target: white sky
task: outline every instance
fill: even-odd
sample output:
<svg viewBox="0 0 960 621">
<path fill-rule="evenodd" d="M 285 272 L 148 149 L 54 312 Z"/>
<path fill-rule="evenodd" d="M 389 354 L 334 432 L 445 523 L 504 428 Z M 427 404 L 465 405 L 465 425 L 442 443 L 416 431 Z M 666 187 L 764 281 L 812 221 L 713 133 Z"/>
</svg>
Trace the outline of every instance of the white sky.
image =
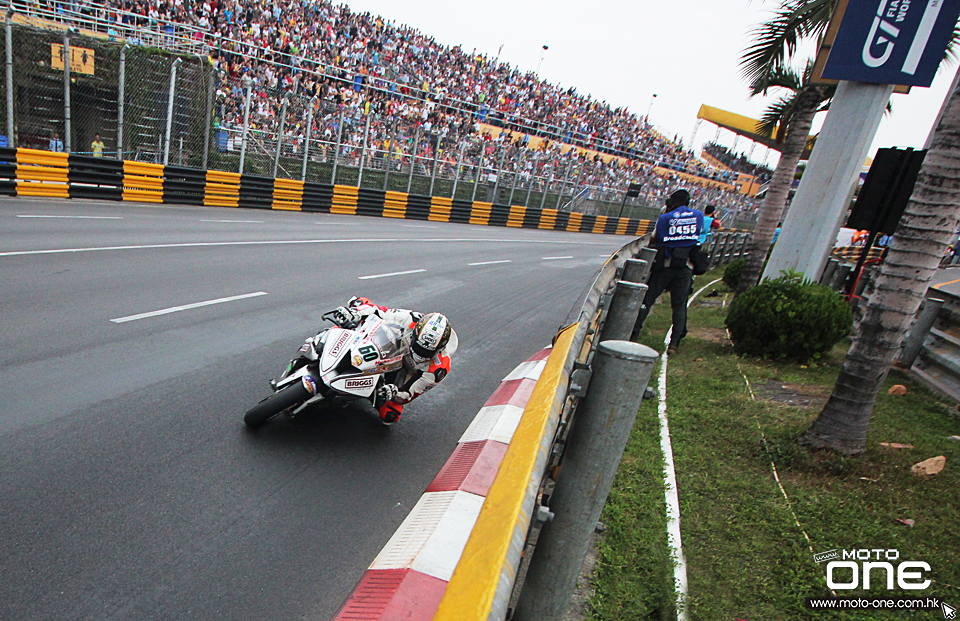
<svg viewBox="0 0 960 621">
<path fill-rule="evenodd" d="M 650 108 L 650 120 L 663 134 L 689 142 L 700 104 L 706 104 L 759 119 L 769 100 L 750 98 L 738 70 L 738 61 L 753 26 L 766 20 L 780 3 L 773 0 L 635 0 L 631 2 L 552 0 L 487 0 L 479 3 L 460 0 L 345 0 L 354 12 L 368 12 L 414 27 L 445 45 L 457 45 L 495 57 L 502 44 L 501 60 L 525 71 L 536 69 L 544 45 L 548 45 L 540 69 L 541 78 L 605 101 L 613 107 L 625 106 L 641 116 Z M 871 157 L 877 148 L 894 146 L 922 148 L 952 80 L 956 65 L 942 68 L 932 87 L 893 97 L 893 113 L 884 117 L 871 150 Z M 715 137 L 717 128 L 704 123 L 697 134 L 696 146 Z M 732 146 L 733 134 L 723 131 L 719 143 Z M 758 145 L 753 160 L 762 161 L 765 149 Z M 744 150 L 745 141 L 741 139 L 737 150 Z M 819 116 L 815 129 L 823 122 Z"/>
</svg>

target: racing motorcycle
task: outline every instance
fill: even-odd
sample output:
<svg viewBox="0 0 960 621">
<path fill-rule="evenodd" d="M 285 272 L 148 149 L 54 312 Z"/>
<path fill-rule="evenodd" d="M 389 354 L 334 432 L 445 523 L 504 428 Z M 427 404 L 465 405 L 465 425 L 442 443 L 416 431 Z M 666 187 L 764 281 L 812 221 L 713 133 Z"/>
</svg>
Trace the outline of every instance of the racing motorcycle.
<svg viewBox="0 0 960 621">
<path fill-rule="evenodd" d="M 399 370 L 407 347 L 402 338 L 404 326 L 370 315 L 354 329 L 338 327 L 327 328 L 316 335 L 308 338 L 300 348 L 298 358 L 292 359 L 279 379 L 270 382 L 273 393 L 248 411 L 244 417 L 245 424 L 251 429 L 259 427 L 275 416 L 288 411 L 293 417 L 311 406 L 325 400 L 350 401 L 367 400 L 377 409 L 381 404 L 377 398 L 380 386 L 387 382 L 385 376 Z M 324 313 L 322 318 L 334 323 L 335 312 Z"/>
</svg>

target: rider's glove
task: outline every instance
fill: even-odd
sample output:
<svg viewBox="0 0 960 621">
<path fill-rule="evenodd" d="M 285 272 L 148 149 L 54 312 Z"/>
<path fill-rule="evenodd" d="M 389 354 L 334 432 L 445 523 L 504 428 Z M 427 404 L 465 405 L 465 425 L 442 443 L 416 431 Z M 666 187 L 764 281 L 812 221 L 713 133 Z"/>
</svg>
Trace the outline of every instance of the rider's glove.
<svg viewBox="0 0 960 621">
<path fill-rule="evenodd" d="M 359 323 L 362 317 L 360 313 L 352 309 L 342 306 L 340 306 L 333 311 L 333 319 L 338 326 L 349 329 L 355 328 Z"/>
<path fill-rule="evenodd" d="M 379 388 L 377 394 L 377 398 L 378 402 L 385 403 L 394 400 L 400 392 L 398 387 L 393 384 L 385 384 Z"/>
</svg>

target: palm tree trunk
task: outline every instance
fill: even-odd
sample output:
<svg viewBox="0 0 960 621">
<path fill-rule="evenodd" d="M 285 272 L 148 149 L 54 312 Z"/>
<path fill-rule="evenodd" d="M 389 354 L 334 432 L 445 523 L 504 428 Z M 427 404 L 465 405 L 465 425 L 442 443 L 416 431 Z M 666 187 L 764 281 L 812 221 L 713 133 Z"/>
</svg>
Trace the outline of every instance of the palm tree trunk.
<svg viewBox="0 0 960 621">
<path fill-rule="evenodd" d="M 957 90 L 951 97 L 937 128 L 909 203 L 893 238 L 879 278 L 831 396 L 820 415 L 800 439 L 801 443 L 815 447 L 828 447 L 847 454 L 857 454 L 865 450 L 867 430 L 876 397 L 902 345 L 902 339 L 927 291 L 928 285 L 957 229 L 960 212 L 960 97 Z"/>
<path fill-rule="evenodd" d="M 814 117 L 823 99 L 823 86 L 804 86 L 798 95 L 780 158 L 760 208 L 760 213 L 757 224 L 747 249 L 746 263 L 740 278 L 737 292 L 741 293 L 758 283 L 769 250 L 795 177 L 796 168 L 807 142 Z"/>
</svg>

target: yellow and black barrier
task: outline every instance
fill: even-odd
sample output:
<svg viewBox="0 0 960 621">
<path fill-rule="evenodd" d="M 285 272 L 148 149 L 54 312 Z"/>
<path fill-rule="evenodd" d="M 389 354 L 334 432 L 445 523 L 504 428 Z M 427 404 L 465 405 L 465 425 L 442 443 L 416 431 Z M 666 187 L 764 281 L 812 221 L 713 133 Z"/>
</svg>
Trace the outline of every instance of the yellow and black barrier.
<svg viewBox="0 0 960 621">
<path fill-rule="evenodd" d="M 636 236 L 644 235 L 653 229 L 653 221 L 578 213 L 514 205 L 506 205 L 338 185 L 270 178 L 211 170 L 203 171 L 176 166 L 75 155 L 30 149 L 0 148 L 0 195 L 75 198 L 300 211 L 480 225 Z"/>
</svg>

